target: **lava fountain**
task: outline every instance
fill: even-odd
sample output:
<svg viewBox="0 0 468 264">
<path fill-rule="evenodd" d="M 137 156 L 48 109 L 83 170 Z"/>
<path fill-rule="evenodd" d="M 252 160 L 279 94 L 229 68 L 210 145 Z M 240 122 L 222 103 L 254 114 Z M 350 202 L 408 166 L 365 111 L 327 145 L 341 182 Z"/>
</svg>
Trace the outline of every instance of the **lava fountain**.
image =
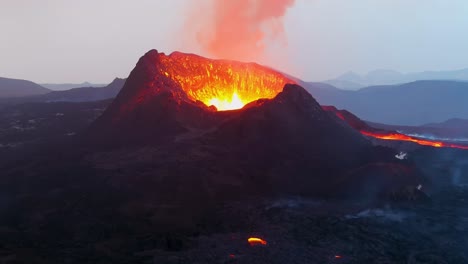
<svg viewBox="0 0 468 264">
<path fill-rule="evenodd" d="M 176 52 L 167 56 L 160 53 L 160 58 L 159 73 L 171 79 L 180 85 L 182 89 L 192 101 L 202 101 L 206 106 L 214 106 L 219 111 L 239 109 L 251 102 L 261 99 L 271 99 L 281 92 L 286 83 L 296 83 L 282 74 L 274 70 L 254 63 L 244 63 L 226 60 L 216 60 L 204 58 L 196 55 Z"/>
</svg>

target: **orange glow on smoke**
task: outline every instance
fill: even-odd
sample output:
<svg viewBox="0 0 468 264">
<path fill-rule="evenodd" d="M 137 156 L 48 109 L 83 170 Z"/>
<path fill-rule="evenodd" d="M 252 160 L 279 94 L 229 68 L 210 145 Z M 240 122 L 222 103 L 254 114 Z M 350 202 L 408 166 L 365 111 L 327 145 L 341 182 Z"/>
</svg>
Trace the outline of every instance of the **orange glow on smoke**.
<svg viewBox="0 0 468 264">
<path fill-rule="evenodd" d="M 221 60 L 212 60 L 189 54 L 178 53 L 174 53 L 168 56 L 162 55 L 160 71 L 162 75 L 171 79 L 179 84 L 188 97 L 194 101 L 200 101 L 209 106 L 215 106 L 217 110 L 230 110 L 242 108 L 244 105 L 262 98 L 271 99 L 281 92 L 285 84 L 294 82 L 278 72 L 262 66 L 252 63 L 242 63 L 233 61 Z"/>
<path fill-rule="evenodd" d="M 446 147 L 453 148 L 464 149 L 468 150 L 468 146 L 454 144 L 438 141 L 434 141 L 425 139 L 421 139 L 408 136 L 403 134 L 397 133 L 389 133 L 385 134 L 379 133 L 374 133 L 362 130 L 360 132 L 364 135 L 380 139 L 387 140 L 407 141 L 416 143 L 420 145 L 436 147 L 437 148 Z"/>
<path fill-rule="evenodd" d="M 248 238 L 248 241 L 251 246 L 260 245 L 267 245 L 267 242 L 264 240 L 260 238 L 255 237 L 252 237 Z"/>
</svg>

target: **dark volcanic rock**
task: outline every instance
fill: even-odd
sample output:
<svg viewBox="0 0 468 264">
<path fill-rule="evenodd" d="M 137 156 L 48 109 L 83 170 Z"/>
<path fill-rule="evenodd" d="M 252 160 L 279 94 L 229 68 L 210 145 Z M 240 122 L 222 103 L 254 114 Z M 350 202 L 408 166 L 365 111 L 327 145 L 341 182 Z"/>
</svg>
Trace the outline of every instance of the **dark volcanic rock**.
<svg viewBox="0 0 468 264">
<path fill-rule="evenodd" d="M 328 112 L 330 112 L 334 114 L 342 120 L 349 124 L 352 127 L 358 131 L 362 130 L 369 131 L 378 131 L 378 129 L 376 129 L 370 126 L 365 122 L 350 112 L 346 110 L 338 110 L 336 107 L 332 106 L 322 106 L 322 109 Z"/>
<path fill-rule="evenodd" d="M 333 106 L 321 106 L 324 110 L 331 113 L 335 115 L 357 131 L 361 131 L 369 133 L 384 134 L 392 134 L 390 133 L 401 134 L 390 127 L 373 126 L 362 120 L 358 117 L 352 113 L 344 109 L 340 110 Z M 424 147 L 416 143 L 408 141 L 386 140 L 373 137 L 367 137 L 374 145 L 387 147 L 401 151 L 413 151 L 417 149 Z"/>
<path fill-rule="evenodd" d="M 217 112 L 200 102 L 195 102 L 186 95 L 178 82 L 161 73 L 160 62 L 166 55 L 151 51 L 140 59 L 117 98 L 101 117 L 92 126 L 84 138 L 94 153 L 101 147 L 110 150 L 106 154 L 89 156 L 89 161 L 99 167 L 112 168 L 120 172 L 138 166 L 138 172 L 114 178 L 115 184 L 151 197 L 168 201 L 184 200 L 193 202 L 200 199 L 233 198 L 243 195 L 270 195 L 293 194 L 336 196 L 342 194 L 352 179 L 342 180 L 352 170 L 374 162 L 397 162 L 388 148 L 377 152 L 365 138 L 343 121 L 323 110 L 313 97 L 298 85 L 288 85 L 274 98 L 255 101 L 238 110 Z M 418 184 L 412 175 L 406 175 L 405 184 Z M 386 187 L 380 186 L 378 192 L 384 192 Z M 142 146 L 149 146 L 144 152 L 140 150 Z M 365 188 L 354 191 L 364 192 Z"/>
<path fill-rule="evenodd" d="M 464 194 L 439 206 L 440 210 L 423 214 L 410 225 L 390 223 L 384 225 L 360 212 L 371 206 L 331 199 L 327 201 L 312 199 L 306 196 L 366 198 L 372 200 L 389 197 L 399 200 L 417 197 L 413 189 L 421 183 L 418 172 L 409 159 L 401 161 L 394 157 L 396 151 L 382 147 L 375 147 L 349 125 L 321 108 L 312 96 L 296 85 L 287 85 L 274 98 L 255 101 L 236 111 L 217 112 L 201 103 L 190 100 L 177 83 L 158 70 L 158 60 L 164 55 L 151 51 L 139 61 L 116 100 L 75 144 L 63 144 L 22 156 L 22 161 L 1 162 L 0 193 L 0 259 L 14 263 L 35 263 L 39 260 L 55 263 L 312 263 L 340 262 L 353 263 L 398 263 L 417 258 L 426 263 L 428 258 L 438 262 L 443 256 L 447 263 L 464 263 L 464 241 L 457 238 L 465 226 L 457 225 L 463 217 L 454 217 L 456 208 L 467 208 Z M 81 128 L 90 114 L 74 115 L 65 111 L 71 104 L 50 104 L 49 119 L 62 119 L 68 116 Z M 258 236 L 268 241 L 267 247 L 250 247 L 247 242 L 249 236 Z M 30 125 L 32 108 L 23 114 L 21 125 Z M 85 109 L 101 111 L 106 104 L 88 104 Z M 445 241 L 456 241 L 457 250 L 446 251 Z M 450 230 L 440 229 L 440 222 L 448 218 Z M 427 227 L 435 228 L 431 237 L 422 233 Z M 434 244 L 431 238 L 440 235 L 441 245 Z M 71 126 L 68 122 L 56 122 L 58 128 Z M 431 152 L 420 163 L 431 161 Z M 5 124 L 15 120 L 13 113 Z M 10 149 L 5 154 L 12 157 Z M 336 255 L 344 256 L 337 261 Z"/>
<path fill-rule="evenodd" d="M 87 136 L 96 145 L 107 145 L 114 146 L 118 145 L 160 143 L 171 141 L 179 134 L 189 131 L 190 128 L 209 127 L 208 123 L 213 119 L 213 112 L 202 103 L 191 101 L 181 88 L 179 84 L 170 78 L 161 74 L 158 68 L 161 55 L 155 50 L 151 50 L 140 59 L 135 68 L 131 73 L 124 86 L 110 107 L 104 114 L 91 128 Z"/>
<path fill-rule="evenodd" d="M 370 144 L 362 136 L 340 120 L 326 113 L 314 99 L 302 87 L 295 85 L 286 85 L 283 91 L 272 100 L 261 100 L 247 105 L 246 109 L 224 123 L 213 134 L 221 144 L 228 146 L 238 155 L 237 159 L 247 163 L 251 169 L 250 173 L 259 175 L 262 179 L 260 182 L 270 183 L 269 188 L 278 192 L 295 193 L 319 193 L 326 195 L 330 193 L 331 185 L 334 181 L 335 177 L 352 167 L 368 162 L 366 154 L 372 152 Z"/>
</svg>

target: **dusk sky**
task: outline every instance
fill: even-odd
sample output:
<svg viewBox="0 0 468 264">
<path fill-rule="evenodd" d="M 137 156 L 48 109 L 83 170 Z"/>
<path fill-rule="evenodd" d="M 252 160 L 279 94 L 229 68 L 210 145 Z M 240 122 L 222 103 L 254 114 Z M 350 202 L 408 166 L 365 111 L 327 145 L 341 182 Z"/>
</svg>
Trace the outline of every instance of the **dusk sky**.
<svg viewBox="0 0 468 264">
<path fill-rule="evenodd" d="M 284 18 L 284 39 L 266 40 L 266 54 L 258 61 L 309 81 L 317 81 L 333 78 L 347 71 L 362 73 L 377 69 L 391 69 L 403 72 L 431 70 L 454 70 L 468 67 L 468 0 L 296 0 L 293 6 L 288 9 Z M 154 49 L 167 53 L 178 50 L 209 55 L 188 39 L 190 35 L 181 36 L 187 23 L 186 18 L 190 8 L 197 0 L 15 0 L 0 0 L 0 30 L 2 37 L 0 44 L 0 76 L 5 77 L 26 79 L 41 83 L 82 82 L 108 83 L 115 77 L 127 77 L 137 61 L 147 50 Z"/>
</svg>

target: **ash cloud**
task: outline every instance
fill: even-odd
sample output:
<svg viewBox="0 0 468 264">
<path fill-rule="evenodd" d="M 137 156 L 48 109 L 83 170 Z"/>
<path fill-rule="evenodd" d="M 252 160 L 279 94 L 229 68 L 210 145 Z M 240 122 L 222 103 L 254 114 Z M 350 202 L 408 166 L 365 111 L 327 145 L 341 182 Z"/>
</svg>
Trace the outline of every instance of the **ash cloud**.
<svg viewBox="0 0 468 264">
<path fill-rule="evenodd" d="M 266 43 L 279 42 L 284 44 L 287 43 L 283 22 L 284 17 L 290 7 L 294 6 L 295 0 L 193 0 L 185 23 L 184 34 L 188 39 L 184 45 L 195 45 L 200 48 L 201 52 L 215 58 L 241 60 L 244 61 L 260 61 L 265 55 Z"/>
</svg>

